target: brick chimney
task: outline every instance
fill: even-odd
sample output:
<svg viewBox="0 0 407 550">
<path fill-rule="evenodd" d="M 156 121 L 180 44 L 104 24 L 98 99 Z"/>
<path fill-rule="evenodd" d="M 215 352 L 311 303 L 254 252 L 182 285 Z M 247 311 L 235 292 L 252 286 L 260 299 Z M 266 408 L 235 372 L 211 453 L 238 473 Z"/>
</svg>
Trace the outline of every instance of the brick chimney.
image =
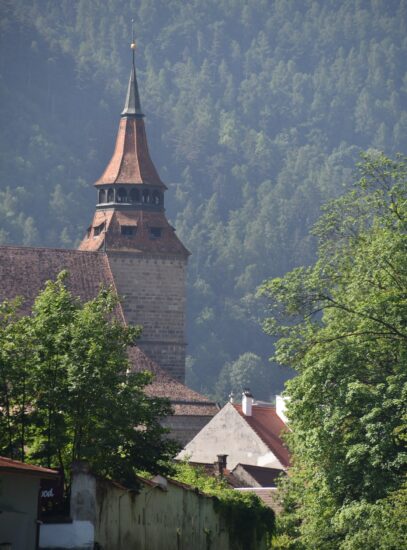
<svg viewBox="0 0 407 550">
<path fill-rule="evenodd" d="M 217 475 L 222 478 L 224 474 L 224 470 L 226 469 L 227 461 L 227 456 L 229 455 L 224 454 L 220 454 L 218 455 L 217 456 L 217 460 L 215 463 L 216 471 L 216 475 Z"/>
<path fill-rule="evenodd" d="M 243 391 L 242 396 L 242 411 L 245 416 L 252 416 L 253 395 L 251 393 L 249 389 L 247 389 Z"/>
</svg>

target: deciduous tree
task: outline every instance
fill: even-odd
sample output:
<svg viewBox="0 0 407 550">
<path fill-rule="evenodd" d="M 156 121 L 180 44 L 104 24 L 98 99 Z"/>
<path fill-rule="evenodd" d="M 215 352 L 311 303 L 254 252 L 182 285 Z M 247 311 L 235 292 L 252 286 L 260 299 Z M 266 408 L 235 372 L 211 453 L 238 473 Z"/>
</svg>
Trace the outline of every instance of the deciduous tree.
<svg viewBox="0 0 407 550">
<path fill-rule="evenodd" d="M 171 458 L 176 450 L 176 444 L 163 436 L 167 433 L 159 421 L 171 412 L 169 401 L 147 397 L 143 390 L 153 377 L 149 372 L 131 372 L 127 351 L 140 334 L 140 328 L 125 326 L 115 313 L 118 298 L 110 289 L 102 289 L 96 298 L 83 304 L 70 293 L 65 284 L 68 273 L 61 273 L 55 282 L 49 282 L 36 299 L 30 316 L 17 317 L 18 305 L 3 303 L 0 316 L 1 431 L 0 454 L 70 471 L 69 466 L 73 460 L 87 460 L 98 473 L 131 483 L 136 469 L 147 469 L 151 471 L 165 471 L 164 462 Z"/>
<path fill-rule="evenodd" d="M 350 192 L 329 204 L 314 231 L 319 240 L 318 258 L 314 266 L 295 269 L 282 278 L 271 280 L 263 285 L 262 292 L 271 299 L 270 316 L 264 325 L 268 333 L 280 336 L 276 353 L 277 360 L 296 369 L 299 374 L 287 384 L 287 393 L 290 397 L 288 412 L 293 432 L 288 439 L 295 458 L 286 496 L 287 517 L 283 520 L 290 533 L 286 547 L 325 548 L 350 548 L 348 540 L 361 541 L 381 506 L 390 514 L 392 500 L 403 501 L 406 507 L 405 491 L 400 491 L 406 470 L 407 336 L 407 170 L 405 158 L 391 159 L 373 151 L 359 167 L 361 179 Z M 353 511 L 360 520 L 357 524 L 348 521 Z M 376 540 L 366 548 L 379 548 Z"/>
</svg>

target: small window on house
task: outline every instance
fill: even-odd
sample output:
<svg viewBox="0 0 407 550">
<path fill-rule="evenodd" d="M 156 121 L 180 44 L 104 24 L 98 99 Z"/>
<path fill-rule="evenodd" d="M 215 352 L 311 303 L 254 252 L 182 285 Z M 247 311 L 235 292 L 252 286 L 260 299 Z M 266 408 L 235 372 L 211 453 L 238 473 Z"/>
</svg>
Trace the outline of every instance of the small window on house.
<svg viewBox="0 0 407 550">
<path fill-rule="evenodd" d="M 142 195 L 142 202 L 145 203 L 149 203 L 150 201 L 150 195 L 148 190 L 143 190 Z"/>
<path fill-rule="evenodd" d="M 104 221 L 103 223 L 99 225 L 94 227 L 94 237 L 98 236 L 99 235 L 103 232 L 105 224 L 104 225 Z"/>
<path fill-rule="evenodd" d="M 150 238 L 155 239 L 160 238 L 162 234 L 162 228 L 155 227 L 151 227 L 150 230 Z"/>
<path fill-rule="evenodd" d="M 114 190 L 111 188 L 109 188 L 107 194 L 107 202 L 110 203 L 110 202 L 114 202 Z"/>
<path fill-rule="evenodd" d="M 127 236 L 131 236 L 136 234 L 136 227 L 134 226 L 130 226 L 122 225 L 121 228 L 121 234 Z"/>
</svg>

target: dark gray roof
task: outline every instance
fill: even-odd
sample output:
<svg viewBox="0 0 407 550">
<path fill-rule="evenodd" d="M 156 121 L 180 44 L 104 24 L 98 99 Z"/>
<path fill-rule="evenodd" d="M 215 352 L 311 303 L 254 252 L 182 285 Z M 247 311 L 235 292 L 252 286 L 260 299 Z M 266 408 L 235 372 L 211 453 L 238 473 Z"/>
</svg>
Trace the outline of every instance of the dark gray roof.
<svg viewBox="0 0 407 550">
<path fill-rule="evenodd" d="M 137 81 L 135 65 L 134 64 L 134 53 L 133 55 L 133 63 L 130 75 L 127 92 L 124 108 L 121 114 L 122 117 L 127 116 L 136 116 L 137 118 L 144 117 L 143 113 L 142 113 L 140 100 Z"/>
</svg>

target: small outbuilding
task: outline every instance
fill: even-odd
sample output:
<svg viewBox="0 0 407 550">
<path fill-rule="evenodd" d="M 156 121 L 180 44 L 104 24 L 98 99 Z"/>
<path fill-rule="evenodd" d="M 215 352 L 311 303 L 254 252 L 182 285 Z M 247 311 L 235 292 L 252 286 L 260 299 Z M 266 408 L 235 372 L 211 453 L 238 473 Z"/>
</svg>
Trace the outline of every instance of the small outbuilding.
<svg viewBox="0 0 407 550">
<path fill-rule="evenodd" d="M 0 456 L 0 548 L 9 548 L 13 550 L 35 550 L 38 544 L 39 528 L 39 508 L 41 481 L 47 479 L 58 479 L 59 473 L 54 470 L 32 465 Z"/>
</svg>

